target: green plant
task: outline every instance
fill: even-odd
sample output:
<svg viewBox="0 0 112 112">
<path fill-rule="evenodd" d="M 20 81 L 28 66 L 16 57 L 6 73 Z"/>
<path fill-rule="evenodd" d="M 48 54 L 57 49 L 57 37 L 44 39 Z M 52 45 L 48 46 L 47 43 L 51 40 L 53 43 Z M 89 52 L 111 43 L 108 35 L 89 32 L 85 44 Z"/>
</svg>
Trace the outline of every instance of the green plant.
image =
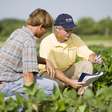
<svg viewBox="0 0 112 112">
<path fill-rule="evenodd" d="M 98 54 L 102 54 L 101 55 L 103 59 L 103 64 L 101 65 L 96 65 L 98 64 L 94 65 L 94 72 L 101 71 L 105 72 L 104 73 L 104 75 L 96 81 L 94 83 L 94 88 L 97 89 L 107 86 L 110 87 L 108 86 L 112 86 L 112 74 L 111 76 L 112 72 L 112 48 L 107 48 L 100 46 L 93 46 L 90 48 L 94 50 L 92 51 L 94 51 Z"/>
</svg>

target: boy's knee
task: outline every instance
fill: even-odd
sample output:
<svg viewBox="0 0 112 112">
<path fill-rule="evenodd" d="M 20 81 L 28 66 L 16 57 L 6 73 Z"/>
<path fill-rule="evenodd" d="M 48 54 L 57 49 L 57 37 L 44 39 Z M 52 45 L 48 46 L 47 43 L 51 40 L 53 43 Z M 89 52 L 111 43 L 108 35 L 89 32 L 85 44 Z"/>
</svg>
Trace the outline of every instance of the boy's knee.
<svg viewBox="0 0 112 112">
<path fill-rule="evenodd" d="M 44 90 L 47 95 L 51 95 L 52 94 L 55 87 L 58 87 L 58 85 L 56 81 L 45 78 L 41 78 L 43 79 L 37 80 L 37 82 L 38 86 Z"/>
</svg>

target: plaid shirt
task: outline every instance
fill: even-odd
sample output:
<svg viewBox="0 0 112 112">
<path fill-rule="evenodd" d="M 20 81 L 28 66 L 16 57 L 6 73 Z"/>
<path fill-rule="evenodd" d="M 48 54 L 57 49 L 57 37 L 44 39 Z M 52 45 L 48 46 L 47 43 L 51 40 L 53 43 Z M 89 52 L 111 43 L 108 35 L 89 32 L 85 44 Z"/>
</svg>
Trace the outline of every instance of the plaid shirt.
<svg viewBox="0 0 112 112">
<path fill-rule="evenodd" d="M 22 77 L 22 73 L 31 72 L 38 72 L 38 66 L 37 57 L 36 42 L 36 38 L 33 34 L 28 28 L 24 27 L 20 29 L 18 29 L 14 32 L 12 34 L 6 42 L 4 46 L 0 49 L 0 81 L 12 81 L 17 80 Z"/>
</svg>

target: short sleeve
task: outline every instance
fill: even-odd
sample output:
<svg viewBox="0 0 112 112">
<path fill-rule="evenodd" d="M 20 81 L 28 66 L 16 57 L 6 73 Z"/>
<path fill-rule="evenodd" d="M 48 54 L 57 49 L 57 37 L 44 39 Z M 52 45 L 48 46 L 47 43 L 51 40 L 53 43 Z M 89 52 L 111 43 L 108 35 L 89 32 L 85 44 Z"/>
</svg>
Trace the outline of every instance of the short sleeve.
<svg viewBox="0 0 112 112">
<path fill-rule="evenodd" d="M 86 45 L 84 45 L 77 48 L 77 54 L 78 56 L 83 58 L 87 60 L 88 60 L 90 54 L 91 55 L 93 53 L 95 53 L 89 49 Z"/>
<path fill-rule="evenodd" d="M 76 35 L 72 35 L 74 44 L 77 48 L 77 56 L 81 57 L 87 60 L 88 60 L 90 54 L 91 55 L 93 53 L 95 53 L 89 49 L 85 43 L 80 37 Z"/>
<path fill-rule="evenodd" d="M 23 69 L 24 74 L 26 72 L 38 72 L 38 64 L 37 57 L 36 42 L 33 40 L 28 40 L 26 41 L 25 42 L 23 48 L 22 55 Z"/>
<path fill-rule="evenodd" d="M 39 52 L 40 56 L 47 59 L 48 57 L 48 55 L 51 49 L 50 45 L 47 41 L 46 43 L 46 40 L 44 40 L 40 43 L 40 47 Z"/>
</svg>

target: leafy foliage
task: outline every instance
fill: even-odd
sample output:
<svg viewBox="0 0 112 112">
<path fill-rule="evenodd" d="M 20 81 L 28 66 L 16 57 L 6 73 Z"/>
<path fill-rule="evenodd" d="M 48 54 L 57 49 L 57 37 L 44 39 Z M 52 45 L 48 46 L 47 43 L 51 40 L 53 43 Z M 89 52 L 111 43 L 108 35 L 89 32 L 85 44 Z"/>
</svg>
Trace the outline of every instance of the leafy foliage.
<svg viewBox="0 0 112 112">
<path fill-rule="evenodd" d="M 94 91 L 93 91 L 89 89 L 86 90 L 83 96 L 78 96 L 76 91 L 74 89 L 70 89 L 66 88 L 63 92 L 58 88 L 57 87 L 54 91 L 54 94 L 51 96 L 46 96 L 43 91 L 43 90 L 36 88 L 32 88 L 31 91 L 27 90 L 27 97 L 24 97 L 18 94 L 16 94 L 16 99 L 12 97 L 5 99 L 5 98 L 4 94 L 0 93 L 0 111 L 3 112 L 20 112 L 20 110 L 24 110 L 26 112 L 111 112 L 112 108 L 112 75 L 111 77 L 112 71 L 112 48 L 105 48 L 101 46 L 91 46 L 91 50 L 92 48 L 96 53 L 101 54 L 104 61 L 104 65 L 96 65 L 94 66 L 95 68 L 94 72 L 99 71 L 103 71 L 105 75 L 100 78 L 96 81 L 95 81 L 93 85 L 94 87 Z"/>
<path fill-rule="evenodd" d="M 92 18 L 86 17 L 84 18 L 82 18 L 78 20 L 78 24 L 76 29 L 73 31 L 77 33 L 77 34 L 86 35 L 103 35 L 107 36 L 112 35 L 112 19 L 109 17 L 104 18 L 98 21 L 93 20 Z"/>
<path fill-rule="evenodd" d="M 112 48 L 105 48 L 101 46 L 93 46 L 90 48 L 94 50 L 92 51 L 94 51 L 98 54 L 102 54 L 101 55 L 103 59 L 103 64 L 101 65 L 95 65 L 94 68 L 94 72 L 101 71 L 105 72 L 104 73 L 104 75 L 95 82 L 94 85 L 95 89 L 98 89 L 102 87 L 108 86 L 112 86 Z"/>
<path fill-rule="evenodd" d="M 21 27 L 24 23 L 24 21 L 23 20 L 11 19 L 3 19 L 5 20 L 1 20 L 0 23 L 0 41 L 2 41 L 6 40 L 6 37 L 7 39 L 9 35 L 17 28 Z"/>
<path fill-rule="evenodd" d="M 111 17 L 107 17 L 102 19 L 98 21 L 96 21 L 89 17 L 84 17 L 86 18 L 82 18 L 78 20 L 77 28 L 74 29 L 74 31 L 76 34 L 85 35 L 103 35 L 107 36 L 112 35 L 112 19 Z M 4 20 L 0 20 L 0 41 L 3 41 L 7 39 L 11 33 L 12 32 L 17 28 L 22 26 L 22 24 L 23 26 L 25 22 L 24 20 L 14 19 L 2 19 Z M 48 29 L 50 34 L 51 30 Z"/>
<path fill-rule="evenodd" d="M 89 90 L 88 88 L 83 96 L 78 96 L 75 90 L 74 89 L 70 89 L 70 90 L 67 88 L 62 92 L 58 89 L 55 90 L 53 95 L 51 96 L 46 96 L 41 90 L 37 89 L 36 96 L 34 95 L 31 96 L 27 99 L 17 94 L 16 97 L 16 99 L 10 98 L 5 101 L 4 100 L 4 95 L 2 94 L 0 94 L 0 110 L 3 112 L 16 112 L 21 110 L 19 109 L 23 109 L 26 112 L 111 112 L 112 106 L 112 88 L 110 87 L 108 88 L 107 87 L 100 89 L 98 91 L 97 90 L 95 95 L 90 89 Z M 43 93 L 43 97 L 42 95 Z"/>
<path fill-rule="evenodd" d="M 74 89 L 70 89 L 70 91 L 67 87 L 62 93 L 59 89 L 59 88 L 55 90 L 53 95 L 51 96 L 46 96 L 43 91 L 43 90 L 36 88 L 31 91 L 27 91 L 27 97 L 24 97 L 18 94 L 16 94 L 16 100 L 15 97 L 11 97 L 6 99 L 4 94 L 0 93 L 0 112 L 20 112 L 20 110 L 24 110 L 26 112 L 111 112 L 112 108 L 112 48 L 107 48 L 96 46 L 91 46 L 91 49 L 97 53 L 102 55 L 103 61 L 104 59 L 104 64 L 102 65 L 95 65 L 94 68 L 94 72 L 100 71 L 104 71 L 104 76 L 103 76 L 93 83 L 94 91 L 88 89 L 83 96 L 78 96 L 76 91 Z M 74 30 L 76 33 L 88 35 L 93 34 L 112 35 L 112 19 L 108 17 L 97 22 L 90 18 L 84 18 L 79 20 L 78 28 Z M 6 19 L 0 21 L 0 41 L 4 41 L 8 37 L 11 32 L 17 28 L 22 26 L 24 23 L 24 21 L 13 19 Z"/>
</svg>

